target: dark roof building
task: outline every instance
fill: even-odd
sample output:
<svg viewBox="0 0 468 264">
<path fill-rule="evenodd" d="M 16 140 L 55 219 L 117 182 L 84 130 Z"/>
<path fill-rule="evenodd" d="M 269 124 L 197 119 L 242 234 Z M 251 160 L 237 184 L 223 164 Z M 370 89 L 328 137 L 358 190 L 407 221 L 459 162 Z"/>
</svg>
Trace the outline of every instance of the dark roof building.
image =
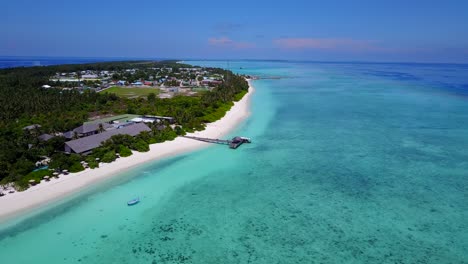
<svg viewBox="0 0 468 264">
<path fill-rule="evenodd" d="M 106 130 L 110 128 L 113 128 L 113 126 L 107 123 L 86 123 L 81 126 L 74 129 L 72 131 L 78 133 L 79 136 L 87 136 L 92 135 L 98 133 L 100 128 L 99 126 L 102 125 L 102 127 L 105 131 Z"/>
<path fill-rule="evenodd" d="M 41 135 L 37 138 L 41 141 L 47 141 L 53 138 L 54 138 L 54 136 L 49 134 L 43 134 Z"/>
<path fill-rule="evenodd" d="M 34 125 L 27 126 L 22 129 L 24 130 L 31 130 L 40 128 L 42 127 L 38 124 L 32 124 Z"/>
<path fill-rule="evenodd" d="M 64 132 L 63 135 L 66 139 L 73 139 L 74 135 L 74 132 L 72 131 L 66 131 L 68 132 Z"/>
<path fill-rule="evenodd" d="M 173 117 L 158 116 L 148 115 L 144 115 L 143 117 L 148 119 L 163 120 L 169 121 L 171 123 L 175 123 L 175 118 Z"/>
<path fill-rule="evenodd" d="M 111 138 L 112 136 L 120 134 L 124 134 L 128 135 L 135 136 L 139 134 L 144 131 L 151 131 L 151 129 L 146 125 L 142 123 L 138 123 L 133 125 L 127 126 L 119 129 L 115 129 L 96 134 L 78 139 L 69 141 L 65 143 L 65 151 L 71 153 L 86 154 L 90 152 L 94 149 L 98 147 L 105 141 Z"/>
</svg>

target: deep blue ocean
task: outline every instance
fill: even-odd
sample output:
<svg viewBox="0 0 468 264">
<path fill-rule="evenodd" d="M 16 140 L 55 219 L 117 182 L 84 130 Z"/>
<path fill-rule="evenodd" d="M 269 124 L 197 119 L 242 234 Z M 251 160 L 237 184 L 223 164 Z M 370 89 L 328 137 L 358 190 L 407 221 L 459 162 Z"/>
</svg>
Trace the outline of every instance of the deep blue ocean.
<svg viewBox="0 0 468 264">
<path fill-rule="evenodd" d="M 468 263 L 468 66 L 450 64 L 344 63 L 258 61 L 191 61 L 196 65 L 230 67 L 233 71 L 263 77 L 253 82 L 256 89 L 251 102 L 251 116 L 232 135 L 250 136 L 254 143 L 244 145 L 235 151 L 221 145 L 144 165 L 125 172 L 111 181 L 86 191 L 60 204 L 52 204 L 32 216 L 25 216 L 14 226 L 0 225 L 0 257 L 4 263 L 346 263 Z M 126 200 L 137 195 L 143 201 L 135 207 L 127 207 Z"/>
<path fill-rule="evenodd" d="M 90 58 L 62 57 L 43 57 L 39 56 L 35 57 L 6 56 L 0 56 L 0 69 L 5 68 L 21 67 L 44 66 L 56 65 L 67 64 L 79 64 L 99 62 L 112 61 L 117 61 L 140 60 L 151 60 L 147 58 L 94 58 L 96 57 Z"/>
</svg>

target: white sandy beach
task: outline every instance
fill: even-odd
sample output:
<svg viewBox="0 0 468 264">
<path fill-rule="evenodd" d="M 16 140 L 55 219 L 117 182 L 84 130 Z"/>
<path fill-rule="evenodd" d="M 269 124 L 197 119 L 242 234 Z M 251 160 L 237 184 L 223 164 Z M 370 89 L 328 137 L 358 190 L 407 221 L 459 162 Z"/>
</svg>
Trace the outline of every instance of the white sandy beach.
<svg viewBox="0 0 468 264">
<path fill-rule="evenodd" d="M 210 145 L 211 144 L 185 138 L 179 137 L 175 140 L 151 145 L 149 152 L 142 153 L 138 152 L 134 152 L 132 156 L 118 159 L 114 162 L 106 164 L 101 163 L 99 168 L 93 169 L 87 169 L 84 171 L 63 176 L 57 179 L 53 179 L 48 182 L 43 181 L 39 184 L 28 189 L 22 192 L 17 192 L 0 197 L 0 220 L 7 220 L 17 215 L 50 203 L 77 192 L 92 185 L 115 176 L 128 169 L 146 162 L 153 161 L 183 153 L 193 151 Z M 213 123 L 207 124 L 205 130 L 189 134 L 191 136 L 195 136 L 213 138 L 221 138 L 229 133 L 239 125 L 250 113 L 249 102 L 254 89 L 249 79 L 249 92 L 227 112 L 223 118 Z"/>
</svg>

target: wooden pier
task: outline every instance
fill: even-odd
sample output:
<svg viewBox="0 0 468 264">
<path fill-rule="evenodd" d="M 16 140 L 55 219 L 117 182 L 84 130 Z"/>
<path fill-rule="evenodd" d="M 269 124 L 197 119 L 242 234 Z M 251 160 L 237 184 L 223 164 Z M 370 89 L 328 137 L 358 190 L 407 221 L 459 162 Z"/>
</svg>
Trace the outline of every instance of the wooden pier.
<svg viewBox="0 0 468 264">
<path fill-rule="evenodd" d="M 230 145 L 228 146 L 232 149 L 236 149 L 237 148 L 244 143 L 251 143 L 251 139 L 250 138 L 235 136 L 232 140 L 228 140 L 216 139 L 206 138 L 190 136 L 183 136 L 183 137 L 196 140 L 205 142 L 210 143 L 219 144 Z"/>
</svg>

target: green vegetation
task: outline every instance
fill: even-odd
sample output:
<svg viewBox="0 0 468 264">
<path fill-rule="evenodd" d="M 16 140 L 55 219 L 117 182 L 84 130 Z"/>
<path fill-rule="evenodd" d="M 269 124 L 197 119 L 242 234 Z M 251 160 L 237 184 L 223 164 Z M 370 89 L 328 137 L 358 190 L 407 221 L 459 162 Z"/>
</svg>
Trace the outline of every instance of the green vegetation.
<svg viewBox="0 0 468 264">
<path fill-rule="evenodd" d="M 120 145 L 119 152 L 120 156 L 123 157 L 127 157 L 132 155 L 132 151 L 127 147 L 122 145 Z"/>
<path fill-rule="evenodd" d="M 209 109 L 209 113 L 203 116 L 202 119 L 205 122 L 213 122 L 222 118 L 225 114 L 233 105 L 233 103 L 231 102 L 227 102 L 225 103 L 219 104 L 214 107 L 211 109 Z"/>
<path fill-rule="evenodd" d="M 127 98 L 118 93 L 96 93 L 90 90 L 81 93 L 75 90 L 41 89 L 42 85 L 49 83 L 49 77 L 58 72 L 77 72 L 83 70 L 111 70 L 132 68 L 143 69 L 154 67 L 172 67 L 175 73 L 178 68 L 191 66 L 169 62 L 110 62 L 106 63 L 4 69 L 0 70 L 0 183 L 14 182 L 18 186 L 26 189 L 28 180 L 38 178 L 40 173 L 30 174 L 35 168 L 36 162 L 42 160 L 44 156 L 51 158 L 49 168 L 60 170 L 67 169 L 72 172 L 83 170 L 80 162 L 85 160 L 92 169 L 98 166 L 97 158 L 102 162 L 110 162 L 116 159 L 116 152 L 123 156 L 128 154 L 127 148 L 136 151 L 148 151 L 151 144 L 173 139 L 188 132 L 204 129 L 205 123 L 214 121 L 224 116 L 235 100 L 239 100 L 247 92 L 248 84 L 242 77 L 225 70 L 212 68 L 207 69 L 213 74 L 224 76 L 224 80 L 230 80 L 196 97 L 177 96 L 170 99 L 161 99 L 150 93 L 145 94 L 146 98 Z M 172 116 L 178 121 L 175 131 L 167 124 L 155 124 L 151 127 L 152 131 L 135 137 L 120 138 L 116 136 L 109 142 L 96 149 L 89 156 L 67 155 L 62 152 L 65 138 L 59 136 L 47 141 L 39 141 L 38 136 L 45 133 L 65 132 L 79 126 L 93 115 L 119 115 L 128 114 Z M 33 124 L 41 125 L 29 130 L 23 128 Z"/>
<path fill-rule="evenodd" d="M 82 158 L 80 155 L 76 154 L 67 155 L 63 153 L 59 152 L 58 152 L 54 154 L 53 154 L 51 158 L 52 160 L 49 165 L 49 168 L 53 169 L 62 170 L 69 170 L 70 172 L 74 172 L 71 170 L 76 170 L 80 168 L 75 164 L 80 164 L 81 160 L 82 162 Z"/>
<path fill-rule="evenodd" d="M 72 164 L 69 169 L 69 172 L 76 173 L 74 172 L 79 172 L 84 170 L 84 168 L 81 163 L 77 162 L 76 162 Z"/>
<path fill-rule="evenodd" d="M 100 167 L 99 166 L 99 162 L 97 161 L 96 160 L 93 156 L 88 156 L 85 158 L 85 162 L 87 162 L 89 167 L 90 168 L 92 169 Z"/>
<path fill-rule="evenodd" d="M 105 163 L 108 163 L 113 162 L 116 158 L 116 154 L 114 150 L 111 150 L 107 152 L 102 156 L 101 161 Z"/>
<path fill-rule="evenodd" d="M 155 88 L 151 88 L 133 87 L 128 88 L 115 86 L 102 91 L 102 93 L 105 93 L 114 94 L 120 97 L 127 98 L 133 98 L 146 97 L 150 95 L 151 94 L 157 95 L 159 93 L 159 89 Z"/>
<path fill-rule="evenodd" d="M 131 145 L 134 150 L 141 152 L 145 152 L 149 151 L 149 144 L 146 142 L 140 139 L 138 139 Z"/>
<path fill-rule="evenodd" d="M 246 90 L 244 90 L 238 93 L 234 96 L 234 101 L 236 101 L 236 102 L 241 100 L 244 96 L 245 95 L 246 95 L 248 91 Z"/>
<path fill-rule="evenodd" d="M 32 172 L 31 172 L 27 175 L 16 182 L 16 186 L 21 190 L 22 190 L 26 189 L 29 185 L 29 180 L 33 180 L 37 183 L 38 183 L 46 176 L 52 177 L 52 174 L 53 172 L 47 169 L 43 170 L 40 170 Z"/>
</svg>

